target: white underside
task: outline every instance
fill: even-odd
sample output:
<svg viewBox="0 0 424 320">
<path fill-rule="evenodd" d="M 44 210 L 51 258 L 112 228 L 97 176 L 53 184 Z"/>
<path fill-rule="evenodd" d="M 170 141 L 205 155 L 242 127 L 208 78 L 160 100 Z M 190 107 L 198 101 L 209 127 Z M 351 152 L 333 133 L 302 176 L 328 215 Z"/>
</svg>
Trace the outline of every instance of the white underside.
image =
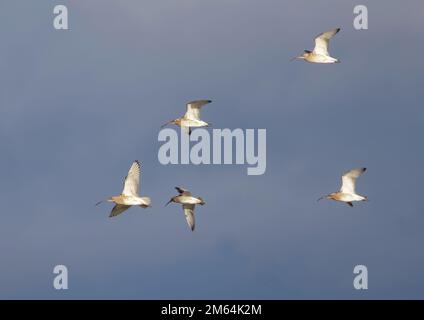
<svg viewBox="0 0 424 320">
<path fill-rule="evenodd" d="M 184 127 L 201 127 L 208 126 L 208 123 L 205 122 L 200 120 L 185 119 L 181 121 L 181 126 Z"/>
<path fill-rule="evenodd" d="M 126 205 L 137 206 L 142 205 L 149 206 L 151 202 L 150 199 L 151 198 L 145 197 L 127 196 L 126 197 L 122 199 L 122 203 L 120 203 Z"/>
<path fill-rule="evenodd" d="M 334 58 L 330 56 L 320 55 L 314 55 L 313 59 L 310 61 L 308 62 L 317 63 L 334 63 L 338 62 L 338 59 Z"/>
<path fill-rule="evenodd" d="M 199 204 L 202 202 L 199 199 L 191 196 L 179 196 L 175 199 L 177 203 L 186 204 Z"/>
<path fill-rule="evenodd" d="M 343 193 L 340 196 L 340 201 L 347 202 L 362 201 L 366 200 L 366 198 L 357 194 Z"/>
</svg>

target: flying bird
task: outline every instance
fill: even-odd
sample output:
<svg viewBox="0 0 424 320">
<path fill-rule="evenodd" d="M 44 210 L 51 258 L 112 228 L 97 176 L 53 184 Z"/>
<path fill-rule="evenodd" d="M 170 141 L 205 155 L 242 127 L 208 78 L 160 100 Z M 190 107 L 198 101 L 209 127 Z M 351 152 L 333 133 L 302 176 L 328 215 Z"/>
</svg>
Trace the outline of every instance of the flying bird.
<svg viewBox="0 0 424 320">
<path fill-rule="evenodd" d="M 196 204 L 204 205 L 205 204 L 204 200 L 200 197 L 193 197 L 190 191 L 186 189 L 179 187 L 175 187 L 179 194 L 179 195 L 171 198 L 165 206 L 172 202 L 182 204 L 183 209 L 188 225 L 193 232 L 195 228 L 195 221 L 194 210 Z"/>
<path fill-rule="evenodd" d="M 139 161 L 135 160 L 132 164 L 124 181 L 124 186 L 123 190 L 121 194 L 117 196 L 112 196 L 105 201 L 115 203 L 115 205 L 110 213 L 109 217 L 114 217 L 122 213 L 126 210 L 133 206 L 139 206 L 143 208 L 151 207 L 151 199 L 148 197 L 140 197 L 139 192 L 141 169 Z M 99 201 L 96 205 L 101 203 L 104 201 Z"/>
<path fill-rule="evenodd" d="M 336 34 L 340 31 L 340 28 L 338 28 L 319 34 L 315 39 L 315 46 L 313 51 L 308 50 L 304 50 L 303 54 L 292 59 L 292 61 L 296 59 L 301 59 L 313 63 L 337 63 L 341 62 L 338 59 L 331 57 L 328 51 L 329 45 L 329 40 Z"/>
<path fill-rule="evenodd" d="M 357 194 L 355 190 L 356 180 L 362 173 L 366 171 L 366 168 L 356 168 L 358 169 L 353 169 L 344 173 L 342 177 L 342 185 L 340 191 L 329 194 L 318 199 L 318 201 L 322 199 L 330 199 L 347 203 L 349 206 L 353 207 L 352 202 L 357 201 L 368 201 L 368 197 Z"/>
<path fill-rule="evenodd" d="M 200 111 L 203 106 L 212 102 L 211 100 L 196 100 L 187 103 L 187 108 L 186 112 L 183 117 L 170 121 L 163 125 L 162 124 L 162 128 L 170 124 L 174 124 L 181 127 L 182 129 L 190 135 L 192 131 L 192 128 L 199 127 L 203 127 L 210 126 L 211 124 L 201 120 L 200 117 Z"/>
</svg>

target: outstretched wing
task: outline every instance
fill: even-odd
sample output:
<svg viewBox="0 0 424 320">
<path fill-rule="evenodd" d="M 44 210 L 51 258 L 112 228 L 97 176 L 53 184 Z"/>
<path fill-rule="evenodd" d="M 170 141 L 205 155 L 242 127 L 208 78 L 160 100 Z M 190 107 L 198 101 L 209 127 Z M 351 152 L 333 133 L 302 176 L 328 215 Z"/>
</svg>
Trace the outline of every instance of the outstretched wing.
<svg viewBox="0 0 424 320">
<path fill-rule="evenodd" d="M 124 205 L 116 204 L 113 208 L 109 216 L 110 217 L 114 217 L 120 214 L 131 207 L 132 206 L 126 205 Z"/>
<path fill-rule="evenodd" d="M 139 192 L 140 174 L 141 172 L 140 167 L 140 163 L 136 160 L 135 160 L 130 168 L 127 176 L 124 181 L 124 188 L 122 192 L 123 195 L 130 196 L 138 196 Z"/>
<path fill-rule="evenodd" d="M 193 120 L 200 120 L 200 110 L 202 106 L 208 104 L 212 102 L 211 100 L 197 100 L 187 103 L 187 110 L 185 116 L 185 118 Z"/>
<path fill-rule="evenodd" d="M 356 168 L 358 169 L 353 169 L 344 173 L 342 177 L 342 185 L 340 191 L 343 193 L 355 194 L 355 188 L 356 180 L 362 173 L 366 171 L 366 168 Z"/>
<path fill-rule="evenodd" d="M 181 196 L 182 195 L 187 196 L 191 196 L 191 192 L 186 189 L 185 189 L 181 187 L 175 187 L 175 188 Z"/>
<path fill-rule="evenodd" d="M 340 31 L 340 27 L 320 34 L 315 38 L 315 47 L 313 51 L 316 54 L 328 56 L 329 55 L 328 51 L 329 45 L 329 40 L 336 34 Z"/>
<path fill-rule="evenodd" d="M 184 204 L 183 207 L 184 212 L 186 219 L 187 222 L 191 230 L 194 231 L 195 227 L 195 222 L 194 211 L 195 205 L 193 204 Z"/>
</svg>

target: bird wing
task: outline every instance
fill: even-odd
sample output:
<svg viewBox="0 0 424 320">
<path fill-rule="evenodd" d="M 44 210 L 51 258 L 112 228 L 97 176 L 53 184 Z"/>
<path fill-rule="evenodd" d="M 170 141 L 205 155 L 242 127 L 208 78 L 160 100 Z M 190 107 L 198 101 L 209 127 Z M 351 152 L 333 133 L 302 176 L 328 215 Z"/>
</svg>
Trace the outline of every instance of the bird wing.
<svg viewBox="0 0 424 320">
<path fill-rule="evenodd" d="M 185 189 L 181 187 L 175 187 L 175 188 L 181 196 L 182 195 L 187 196 L 191 196 L 191 192 L 186 189 Z"/>
<path fill-rule="evenodd" d="M 336 34 L 340 31 L 340 27 L 320 34 L 315 38 L 315 46 L 313 52 L 316 54 L 328 56 L 329 55 L 328 51 L 329 45 L 329 40 Z"/>
<path fill-rule="evenodd" d="M 208 104 L 212 102 L 211 100 L 196 100 L 188 103 L 187 104 L 187 109 L 186 113 L 184 117 L 188 119 L 195 120 L 200 120 L 200 110 L 202 106 Z"/>
<path fill-rule="evenodd" d="M 131 207 L 132 206 L 126 205 L 124 205 L 116 204 L 113 208 L 109 216 L 110 217 L 114 217 L 120 214 Z"/>
<path fill-rule="evenodd" d="M 183 207 L 184 213 L 188 224 L 191 230 L 194 231 L 195 227 L 195 222 L 194 211 L 195 205 L 193 204 L 184 204 Z"/>
<path fill-rule="evenodd" d="M 342 185 L 340 191 L 343 193 L 355 194 L 355 188 L 356 180 L 362 173 L 366 171 L 366 168 L 356 168 L 358 169 L 353 169 L 344 173 L 342 177 Z"/>
<path fill-rule="evenodd" d="M 135 161 L 134 161 L 129 170 L 128 174 L 125 179 L 124 182 L 124 188 L 122 192 L 123 195 L 130 196 L 138 196 L 139 192 L 140 176 L 141 172 L 140 168 L 140 164 L 137 160 Z"/>
</svg>

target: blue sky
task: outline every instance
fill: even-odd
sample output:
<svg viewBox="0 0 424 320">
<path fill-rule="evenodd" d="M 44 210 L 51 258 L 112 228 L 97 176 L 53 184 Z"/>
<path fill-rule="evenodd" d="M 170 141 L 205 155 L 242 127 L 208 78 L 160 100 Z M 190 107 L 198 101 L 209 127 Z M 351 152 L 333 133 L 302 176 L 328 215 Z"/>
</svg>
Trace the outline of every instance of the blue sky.
<svg viewBox="0 0 424 320">
<path fill-rule="evenodd" d="M 421 141 L 424 133 L 423 89 L 424 65 L 419 58 L 424 49 L 423 27 L 424 7 L 422 1 L 336 1 L 218 0 L 30 1 L 16 0 L 0 2 L 0 199 L 2 204 L 0 230 L 0 298 L 68 299 L 73 298 L 183 299 L 222 298 L 256 299 L 335 298 L 424 298 L 424 254 L 423 249 L 424 206 L 421 200 L 424 154 Z M 198 98 L 213 99 L 201 115 L 217 128 L 267 128 L 267 172 L 261 176 L 246 176 L 246 166 L 192 165 L 162 166 L 157 159 L 159 126 L 182 113 L 185 102 Z M 115 219 L 109 219 L 110 205 L 94 206 L 97 201 L 121 191 L 122 180 L 134 158 L 143 162 L 142 194 L 152 197 L 152 209 L 133 208 Z M 371 200 L 351 207 L 336 202 L 316 202 L 317 197 L 338 189 L 341 172 L 361 165 L 369 169 L 358 181 L 358 191 Z M 343 62 L 336 65 L 314 65 L 288 59 L 312 47 L 314 35 L 338 26 L 343 29 L 331 42 L 331 53 Z M 196 232 L 190 233 L 179 206 L 163 207 L 180 184 L 206 199 L 206 205 L 196 210 Z M 58 31 L 53 28 L 53 7 L 58 3 L 68 5 L 70 31 Z M 69 291 L 53 290 L 53 266 L 64 263 L 69 268 Z M 353 6 L 365 3 L 369 11 L 369 30 L 358 31 L 353 28 Z M 353 267 L 365 263 L 369 272 L 369 291 L 353 290 Z"/>
</svg>

